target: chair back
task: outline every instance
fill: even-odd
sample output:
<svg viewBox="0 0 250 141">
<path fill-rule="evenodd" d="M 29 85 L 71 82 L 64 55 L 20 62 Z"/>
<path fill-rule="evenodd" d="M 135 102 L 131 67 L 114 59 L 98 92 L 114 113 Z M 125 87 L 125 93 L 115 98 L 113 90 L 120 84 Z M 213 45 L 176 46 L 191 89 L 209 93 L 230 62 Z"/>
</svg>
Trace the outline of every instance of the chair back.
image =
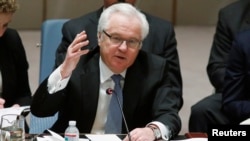
<svg viewBox="0 0 250 141">
<path fill-rule="evenodd" d="M 40 60 L 40 68 L 39 83 L 41 83 L 52 71 L 54 66 L 55 58 L 55 53 L 58 46 L 61 41 L 62 35 L 61 31 L 63 24 L 69 19 L 51 19 L 44 21 L 41 28 L 41 41 Z"/>
<path fill-rule="evenodd" d="M 62 34 L 61 31 L 63 24 L 69 19 L 51 19 L 43 22 L 41 29 L 41 35 L 40 64 L 39 85 L 47 76 L 51 75 L 50 74 L 53 70 L 55 59 L 55 54 L 56 50 L 60 43 L 62 38 Z M 51 127 L 57 119 L 58 114 L 57 112 L 54 116 L 46 117 L 38 117 L 34 116 L 31 112 L 30 117 L 30 128 L 29 133 L 32 134 L 40 134 L 44 132 L 44 130 L 45 130 Z"/>
</svg>

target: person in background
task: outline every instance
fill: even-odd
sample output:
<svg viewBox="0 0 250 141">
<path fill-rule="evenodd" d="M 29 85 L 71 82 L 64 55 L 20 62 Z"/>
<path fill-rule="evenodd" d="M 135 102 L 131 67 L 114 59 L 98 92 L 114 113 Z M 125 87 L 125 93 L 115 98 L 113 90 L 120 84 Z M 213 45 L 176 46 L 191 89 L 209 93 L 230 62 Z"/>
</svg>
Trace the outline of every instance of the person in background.
<svg viewBox="0 0 250 141">
<path fill-rule="evenodd" d="M 34 115 L 42 117 L 53 115 L 58 112 L 58 120 L 50 129 L 61 134 L 67 128 L 69 120 L 76 120 L 78 129 L 82 133 L 94 133 L 99 134 L 108 132 L 105 127 L 108 119 L 109 105 L 112 95 L 105 94 L 108 88 L 114 88 L 114 83 L 111 76 L 114 74 L 122 76 L 121 85 L 122 89 L 123 109 L 132 141 L 141 140 L 147 140 L 152 141 L 158 139 L 168 140 L 173 137 L 177 136 L 181 128 L 181 121 L 178 114 L 180 97 L 173 90 L 169 74 L 169 62 L 162 57 L 141 50 L 142 44 L 148 33 L 149 29 L 149 25 L 144 15 L 131 4 L 121 3 L 110 6 L 103 11 L 100 17 L 97 30 L 97 36 L 98 46 L 91 50 L 87 48 L 90 41 L 85 31 L 79 32 L 67 49 L 67 53 L 65 58 L 57 58 L 56 68 L 49 77 L 42 82 L 35 93 L 33 99 L 31 106 L 31 111 Z M 127 134 L 125 123 L 117 123 L 117 126 L 122 125 L 122 129 L 117 132 L 111 132 L 117 134 Z M 128 135 L 124 140 L 129 141 Z M 116 90 L 113 95 L 119 93 Z M 116 112 L 118 115 L 121 111 Z M 116 106 L 111 104 L 111 107 Z"/>
<path fill-rule="evenodd" d="M 189 120 L 189 132 L 207 132 L 208 128 L 208 125 L 217 124 L 227 124 L 231 122 L 221 109 L 222 103 L 222 94 L 224 83 L 225 72 L 227 59 L 232 46 L 232 43 L 237 33 L 245 30 L 250 28 L 250 0 L 239 0 L 234 2 L 223 8 L 219 11 L 219 15 L 213 42 L 207 67 L 207 73 L 210 81 L 214 88 L 214 94 L 208 96 L 194 104 L 191 109 L 191 114 Z"/>
<path fill-rule="evenodd" d="M 232 124 L 238 124 L 243 121 L 249 118 L 250 112 L 250 90 L 249 86 L 250 78 L 249 72 L 250 64 L 249 59 L 250 61 L 250 30 L 246 30 L 238 34 L 235 39 L 231 50 L 229 54 L 229 58 L 226 66 L 224 87 L 223 91 L 222 104 L 222 108 L 224 112 L 225 113 Z"/>
<path fill-rule="evenodd" d="M 0 3 L 0 98 L 0 108 L 12 107 L 16 107 L 30 105 L 32 97 L 31 96 L 31 92 L 29 84 L 28 73 L 28 67 L 29 67 L 24 47 L 20 37 L 18 33 L 15 29 L 8 28 L 8 24 L 11 22 L 13 15 L 16 11 L 18 7 L 16 0 L 1 0 Z M 25 131 L 28 132 L 28 127 Z M 27 123 L 26 126 L 27 127 Z"/>
</svg>

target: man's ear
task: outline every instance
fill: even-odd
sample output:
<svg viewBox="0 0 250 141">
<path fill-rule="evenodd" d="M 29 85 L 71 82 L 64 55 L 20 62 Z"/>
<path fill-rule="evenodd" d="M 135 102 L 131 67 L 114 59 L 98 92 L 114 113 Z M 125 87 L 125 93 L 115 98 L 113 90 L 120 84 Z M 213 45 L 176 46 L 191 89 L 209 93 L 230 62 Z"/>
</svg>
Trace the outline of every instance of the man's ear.
<svg viewBox="0 0 250 141">
<path fill-rule="evenodd" d="M 102 41 L 101 40 L 101 33 L 99 31 L 97 35 L 98 42 Z"/>
<path fill-rule="evenodd" d="M 101 37 L 102 37 L 100 32 L 98 32 L 97 37 L 98 44 L 100 47 Z"/>
</svg>

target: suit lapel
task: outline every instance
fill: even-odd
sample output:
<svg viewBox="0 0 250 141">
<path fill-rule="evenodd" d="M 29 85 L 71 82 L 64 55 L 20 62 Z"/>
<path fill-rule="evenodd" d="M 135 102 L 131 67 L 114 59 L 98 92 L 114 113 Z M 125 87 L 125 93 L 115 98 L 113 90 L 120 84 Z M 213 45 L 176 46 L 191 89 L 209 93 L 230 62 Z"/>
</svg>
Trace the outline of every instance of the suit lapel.
<svg viewBox="0 0 250 141">
<path fill-rule="evenodd" d="M 82 117 L 90 120 L 83 124 L 89 126 L 88 130 L 89 129 L 91 129 L 95 119 L 98 102 L 99 96 L 99 85 L 98 85 L 100 83 L 99 62 L 99 55 L 98 53 L 94 55 L 94 57 L 89 60 L 88 63 L 83 66 L 83 70 L 80 76 L 81 82 L 81 91 L 83 95 L 82 99 L 83 101 L 81 108 L 82 107 L 83 107 L 83 111 L 89 111 L 89 113 L 86 113 L 82 114 L 86 117 Z M 97 84 L 97 85 L 91 85 L 93 84 Z"/>
</svg>

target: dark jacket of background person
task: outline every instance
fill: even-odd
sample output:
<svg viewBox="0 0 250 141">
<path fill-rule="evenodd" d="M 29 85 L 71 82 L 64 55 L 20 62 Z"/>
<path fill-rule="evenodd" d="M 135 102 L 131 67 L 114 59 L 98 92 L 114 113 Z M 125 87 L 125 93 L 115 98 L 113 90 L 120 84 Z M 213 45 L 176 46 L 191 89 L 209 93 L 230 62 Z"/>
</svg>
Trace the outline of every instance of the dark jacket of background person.
<svg viewBox="0 0 250 141">
<path fill-rule="evenodd" d="M 214 38 L 211 50 L 209 60 L 207 67 L 207 71 L 211 84 L 214 86 L 216 93 L 221 93 L 223 88 L 225 72 L 225 64 L 227 60 L 229 52 L 231 48 L 233 39 L 238 32 L 250 28 L 250 1 L 248 0 L 239 0 L 231 4 L 220 10 L 219 15 L 219 20 L 217 24 L 216 31 L 216 35 L 215 33 Z"/>
<path fill-rule="evenodd" d="M 2 96 L 5 100 L 5 104 L 4 105 L 5 107 L 9 107 L 15 104 L 19 104 L 20 106 L 29 105 L 30 105 L 31 101 L 31 92 L 29 84 L 28 75 L 28 64 L 25 51 L 21 40 L 19 35 L 16 30 L 8 28 L 0 39 L 0 69 L 2 74 L 2 78 L 3 88 Z"/>
<path fill-rule="evenodd" d="M 178 101 L 178 107 L 180 110 L 183 104 L 182 93 L 182 80 L 180 67 L 178 54 L 177 47 L 177 41 L 176 41 L 174 29 L 171 23 L 167 21 L 151 15 L 144 13 L 149 23 L 149 34 L 143 42 L 142 49 L 146 51 L 166 58 L 169 64 L 169 74 L 173 88 L 173 90 L 180 101 Z M 86 31 L 90 45 L 88 45 L 92 48 L 97 46 L 97 27 L 99 18 L 103 10 L 103 6 L 98 10 L 90 13 L 81 17 L 71 20 L 64 24 L 62 31 L 63 37 L 61 44 L 57 50 L 57 54 L 56 58 L 62 60 L 65 56 L 67 49 L 69 45 L 73 40 L 77 34 L 84 30 Z"/>
<path fill-rule="evenodd" d="M 225 85 L 223 93 L 223 109 L 228 116 L 228 117 L 232 119 L 232 122 L 238 123 L 250 117 L 250 86 L 249 88 L 250 82 L 250 73 L 249 75 L 250 67 L 250 30 L 240 33 L 237 37 L 233 43 L 233 46 L 230 52 L 225 75 Z"/>
<path fill-rule="evenodd" d="M 225 73 L 226 65 L 229 53 L 231 49 L 233 40 L 238 33 L 247 29 L 250 29 L 250 0 L 239 0 L 234 2 L 223 8 L 219 12 L 218 21 L 216 26 L 216 30 L 213 41 L 209 59 L 207 67 L 207 72 L 209 79 L 215 90 L 213 94 L 206 97 L 202 99 L 196 103 L 191 107 L 191 112 L 189 120 L 189 132 L 207 132 L 208 128 L 208 125 L 225 124 L 231 124 L 232 122 L 227 115 L 223 112 L 221 108 L 222 104 L 222 93 L 224 82 Z"/>
<path fill-rule="evenodd" d="M 166 60 L 161 57 L 142 51 L 140 51 L 133 65 L 128 68 L 126 74 L 123 91 L 123 109 L 128 125 L 129 131 L 138 127 L 145 127 L 150 121 L 159 121 L 166 125 L 171 129 L 173 136 L 176 136 L 179 132 L 181 128 L 181 121 L 179 115 L 178 116 L 179 107 L 175 106 L 179 103 L 179 98 L 172 90 L 172 86 L 170 83 L 168 73 L 168 65 Z M 49 94 L 47 86 L 48 78 L 44 80 L 37 90 L 34 96 L 32 106 L 32 113 L 38 116 L 46 116 L 53 115 L 59 110 L 58 119 L 51 129 L 56 132 L 61 133 L 66 129 L 69 120 L 76 120 L 78 129 L 82 133 L 90 133 L 95 119 L 98 102 L 100 78 L 99 57 L 99 46 L 91 52 L 81 57 L 79 64 L 73 72 L 68 84 L 67 87 L 53 94 Z M 123 125 L 122 133 L 126 133 L 125 125 Z M 58 63 L 62 61 L 58 59 Z M 81 108 L 74 108 L 76 107 L 83 107 Z"/>
</svg>

